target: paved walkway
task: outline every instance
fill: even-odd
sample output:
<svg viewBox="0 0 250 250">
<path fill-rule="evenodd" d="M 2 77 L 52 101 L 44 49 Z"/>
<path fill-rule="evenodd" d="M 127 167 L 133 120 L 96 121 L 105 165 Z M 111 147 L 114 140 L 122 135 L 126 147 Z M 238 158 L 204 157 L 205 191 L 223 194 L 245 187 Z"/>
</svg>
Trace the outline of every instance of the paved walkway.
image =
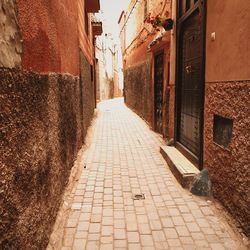
<svg viewBox="0 0 250 250">
<path fill-rule="evenodd" d="M 61 249 L 66 250 L 72 249 L 76 250 L 113 249 L 199 249 L 242 249 L 234 239 L 237 238 L 222 218 L 218 217 L 218 212 L 214 212 L 213 203 L 201 198 L 194 197 L 187 191 L 182 189 L 176 181 L 169 170 L 167 165 L 159 153 L 159 147 L 162 142 L 156 134 L 149 130 L 148 126 L 136 115 L 122 104 L 122 99 L 117 99 L 99 104 L 100 111 L 96 123 L 91 145 L 83 158 L 86 165 L 71 195 L 73 200 L 64 225 L 63 245 Z M 133 200 L 135 194 L 145 194 L 145 200 Z"/>
</svg>

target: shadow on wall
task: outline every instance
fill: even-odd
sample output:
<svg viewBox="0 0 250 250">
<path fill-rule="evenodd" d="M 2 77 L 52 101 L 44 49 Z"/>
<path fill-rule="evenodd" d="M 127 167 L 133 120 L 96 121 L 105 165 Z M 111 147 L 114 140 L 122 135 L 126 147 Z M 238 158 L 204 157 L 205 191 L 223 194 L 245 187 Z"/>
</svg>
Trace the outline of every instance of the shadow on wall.
<svg viewBox="0 0 250 250">
<path fill-rule="evenodd" d="M 55 220 L 63 191 L 76 155 L 82 144 L 82 134 L 87 133 L 82 128 L 82 123 L 80 115 L 80 97 L 79 78 L 68 75 L 43 75 L 0 68 L 1 87 L 0 94 L 0 101 L 4 105 L 0 114 L 1 124 L 0 133 L 1 139 L 0 145 L 2 150 L 0 162 L 0 195 L 1 205 L 0 216 L 1 220 L 0 229 L 0 249 L 42 249 L 46 248 L 53 224 Z"/>
</svg>

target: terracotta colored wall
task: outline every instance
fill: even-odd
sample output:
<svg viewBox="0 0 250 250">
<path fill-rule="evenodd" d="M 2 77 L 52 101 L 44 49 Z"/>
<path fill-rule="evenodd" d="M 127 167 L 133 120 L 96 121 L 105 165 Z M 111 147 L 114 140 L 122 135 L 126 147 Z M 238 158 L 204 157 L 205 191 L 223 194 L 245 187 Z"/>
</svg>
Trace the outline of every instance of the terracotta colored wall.
<svg viewBox="0 0 250 250">
<path fill-rule="evenodd" d="M 228 210 L 238 221 L 247 235 L 250 235 L 250 227 L 249 223 L 250 219 L 250 185 L 249 181 L 250 175 L 249 150 L 250 132 L 249 128 L 250 120 L 250 68 L 249 64 L 250 52 L 250 31 L 249 27 L 250 19 L 250 1 L 244 1 L 224 0 L 222 1 L 208 1 L 207 12 L 206 64 L 205 116 L 204 141 L 204 166 L 208 168 L 212 180 L 214 196 L 222 202 Z M 214 114 L 233 120 L 233 132 L 231 142 L 227 148 L 220 146 L 213 141 L 213 122 Z M 211 33 L 215 31 L 216 37 L 215 41 L 211 41 Z"/>
<path fill-rule="evenodd" d="M 206 82 L 216 81 L 245 80 L 250 79 L 250 69 L 249 65 L 250 51 L 250 31 L 249 27 L 250 21 L 250 1 L 221 0 L 222 1 L 207 1 L 207 38 L 206 40 L 207 44 L 206 53 Z M 216 40 L 211 42 L 211 33 L 216 32 Z"/>
<path fill-rule="evenodd" d="M 85 6 L 85 0 L 79 0 L 77 1 L 78 9 L 78 20 L 79 40 L 79 45 L 84 55 L 87 59 L 89 63 L 89 64 L 93 65 L 93 50 L 94 52 L 93 45 L 93 38 L 91 26 L 91 16 L 92 15 L 88 14 L 89 18 L 89 23 L 88 27 L 89 33 L 87 34 L 85 30 L 85 10 L 84 12 Z"/>
<path fill-rule="evenodd" d="M 35 1 L 17 0 L 18 15 L 23 41 L 23 47 L 22 66 L 24 69 L 39 72 L 54 72 L 69 73 L 73 75 L 79 75 L 79 49 L 77 19 L 77 4 L 75 1 L 65 0 L 54 0 L 47 1 L 39 0 Z"/>
</svg>

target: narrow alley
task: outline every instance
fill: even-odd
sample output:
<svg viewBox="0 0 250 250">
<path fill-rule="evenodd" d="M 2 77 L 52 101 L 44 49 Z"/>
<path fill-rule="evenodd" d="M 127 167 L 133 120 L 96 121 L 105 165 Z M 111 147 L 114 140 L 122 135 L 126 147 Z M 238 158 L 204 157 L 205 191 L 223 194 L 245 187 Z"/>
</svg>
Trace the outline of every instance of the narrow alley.
<svg viewBox="0 0 250 250">
<path fill-rule="evenodd" d="M 250 248 L 250 62 L 250 1 L 220 0 L 33 0 L 0 0 L 0 250 L 137 250 L 177 249 L 190 250 L 245 250 Z"/>
<path fill-rule="evenodd" d="M 177 183 L 160 153 L 159 148 L 163 141 L 158 134 L 151 131 L 146 123 L 123 104 L 123 99 L 120 98 L 100 103 L 96 122 L 93 131 L 93 137 L 89 148 L 83 153 L 80 167 L 82 172 L 69 195 L 71 202 L 68 203 L 68 209 L 62 214 L 57 222 L 64 227 L 63 233 L 52 235 L 48 249 L 79 250 L 85 249 L 89 250 L 100 249 L 177 249 L 245 249 L 237 240 L 238 238 L 221 215 L 219 211 L 214 208 L 214 204 L 206 199 L 194 197 Z M 138 201 L 135 195 L 142 195 Z M 57 236 L 57 243 L 52 241 Z"/>
</svg>

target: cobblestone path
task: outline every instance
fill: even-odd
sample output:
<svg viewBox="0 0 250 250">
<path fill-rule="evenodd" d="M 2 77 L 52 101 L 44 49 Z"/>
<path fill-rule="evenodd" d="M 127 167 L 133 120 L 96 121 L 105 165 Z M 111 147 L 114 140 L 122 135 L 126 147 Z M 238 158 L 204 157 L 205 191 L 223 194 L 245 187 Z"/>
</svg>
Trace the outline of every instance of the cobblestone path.
<svg viewBox="0 0 250 250">
<path fill-rule="evenodd" d="M 106 250 L 111 249 L 191 249 L 242 249 L 238 244 L 238 236 L 235 235 L 226 222 L 214 208 L 213 202 L 209 202 L 205 199 L 194 197 L 187 191 L 181 188 L 172 175 L 159 152 L 159 146 L 163 143 L 158 135 L 152 132 L 143 120 L 136 115 L 123 104 L 121 98 L 101 103 L 98 117 L 96 121 L 92 142 L 84 157 L 85 168 L 83 168 L 81 175 L 73 190 L 70 210 L 65 219 L 64 232 L 62 240 L 63 250 L 102 249 Z M 134 200 L 133 195 L 140 194 L 145 196 L 145 200 Z"/>
</svg>

